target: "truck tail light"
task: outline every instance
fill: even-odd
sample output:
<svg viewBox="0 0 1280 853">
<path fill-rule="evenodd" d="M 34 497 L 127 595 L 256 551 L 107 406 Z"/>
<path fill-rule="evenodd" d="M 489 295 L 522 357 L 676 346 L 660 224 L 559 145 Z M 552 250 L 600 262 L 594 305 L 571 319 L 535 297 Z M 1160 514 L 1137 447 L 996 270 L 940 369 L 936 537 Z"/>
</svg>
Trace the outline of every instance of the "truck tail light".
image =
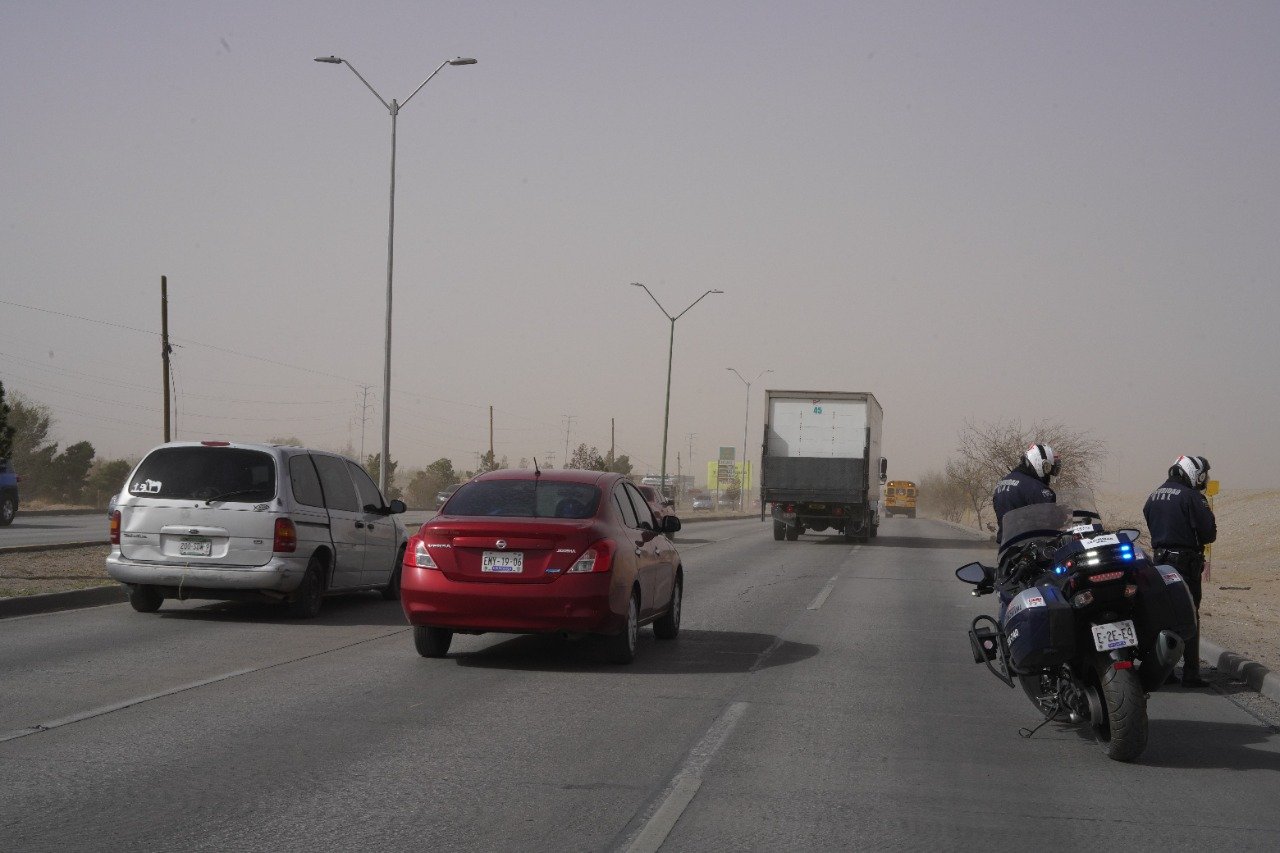
<svg viewBox="0 0 1280 853">
<path fill-rule="evenodd" d="M 121 521 L 121 514 L 120 510 L 114 510 L 110 516 L 109 525 L 109 534 L 110 544 L 115 545 L 120 544 Z"/>
<path fill-rule="evenodd" d="M 297 549 L 297 531 L 294 522 L 288 518 L 280 517 L 275 520 L 273 548 L 274 553 L 294 553 Z"/>
</svg>

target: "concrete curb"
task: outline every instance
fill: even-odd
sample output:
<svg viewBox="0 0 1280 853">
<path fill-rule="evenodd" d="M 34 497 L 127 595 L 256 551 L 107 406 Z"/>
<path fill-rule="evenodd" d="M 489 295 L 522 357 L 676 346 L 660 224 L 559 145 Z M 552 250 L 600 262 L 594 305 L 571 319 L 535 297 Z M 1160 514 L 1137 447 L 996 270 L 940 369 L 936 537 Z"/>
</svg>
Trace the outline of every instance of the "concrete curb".
<svg viewBox="0 0 1280 853">
<path fill-rule="evenodd" d="M 0 618 L 19 616 L 104 605 L 122 603 L 127 600 L 123 585 L 114 582 L 109 585 L 56 593 L 0 598 Z"/>
<path fill-rule="evenodd" d="M 1217 668 L 1219 672 L 1242 682 L 1251 689 L 1276 702 L 1280 702 L 1280 676 L 1258 662 L 1250 660 L 1217 644 L 1206 638 L 1200 638 L 1200 657 Z"/>
</svg>

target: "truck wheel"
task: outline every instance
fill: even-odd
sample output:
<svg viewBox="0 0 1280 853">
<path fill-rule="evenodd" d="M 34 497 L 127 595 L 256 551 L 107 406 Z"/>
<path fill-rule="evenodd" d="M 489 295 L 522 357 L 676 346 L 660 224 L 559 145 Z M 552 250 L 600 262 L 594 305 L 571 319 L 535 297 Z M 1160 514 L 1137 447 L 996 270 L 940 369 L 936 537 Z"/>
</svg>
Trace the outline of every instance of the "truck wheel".
<svg viewBox="0 0 1280 853">
<path fill-rule="evenodd" d="M 773 526 L 773 537 L 775 541 L 783 541 L 786 531 L 786 525 L 782 522 L 778 521 L 774 521 Z"/>
<path fill-rule="evenodd" d="M 859 535 L 855 532 L 851 523 L 847 524 L 843 532 L 844 542 L 851 543 L 859 541 Z"/>
<path fill-rule="evenodd" d="M 914 509 L 910 509 L 907 514 L 909 518 L 913 518 L 912 519 L 916 518 L 916 510 Z"/>
<path fill-rule="evenodd" d="M 0 526 L 8 526 L 13 520 L 16 515 L 18 507 L 17 497 L 7 494 L 0 498 Z"/>
<path fill-rule="evenodd" d="M 785 539 L 788 541 L 796 541 L 799 537 L 801 530 L 798 525 L 785 525 Z"/>
</svg>

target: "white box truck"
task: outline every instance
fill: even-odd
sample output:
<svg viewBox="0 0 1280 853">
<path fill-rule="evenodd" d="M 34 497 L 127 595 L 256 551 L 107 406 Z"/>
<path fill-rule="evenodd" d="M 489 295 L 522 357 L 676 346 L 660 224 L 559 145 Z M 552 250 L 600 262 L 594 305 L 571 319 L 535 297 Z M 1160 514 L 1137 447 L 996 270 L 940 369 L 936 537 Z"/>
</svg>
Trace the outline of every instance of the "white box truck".
<svg viewBox="0 0 1280 853">
<path fill-rule="evenodd" d="M 864 542 L 878 533 L 880 486 L 886 480 L 887 464 L 881 452 L 883 410 L 873 394 L 865 392 L 766 390 L 764 439 L 761 474 L 761 507 L 770 506 L 775 540 L 795 541 L 804 531 L 841 533 L 848 542 Z"/>
</svg>

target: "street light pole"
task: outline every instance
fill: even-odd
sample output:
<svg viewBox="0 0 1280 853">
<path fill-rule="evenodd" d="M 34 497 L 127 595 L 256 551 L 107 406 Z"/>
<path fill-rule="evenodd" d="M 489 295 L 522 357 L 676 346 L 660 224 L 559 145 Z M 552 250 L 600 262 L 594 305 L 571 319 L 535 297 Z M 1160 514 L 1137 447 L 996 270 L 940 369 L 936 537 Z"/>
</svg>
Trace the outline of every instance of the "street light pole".
<svg viewBox="0 0 1280 853">
<path fill-rule="evenodd" d="M 744 446 L 742 462 L 743 469 L 743 483 L 740 483 L 740 498 L 742 512 L 746 511 L 746 490 L 745 486 L 747 459 L 749 406 L 750 400 L 750 387 L 767 373 L 772 373 L 772 370 L 764 370 L 753 380 L 749 382 L 734 368 L 725 368 L 735 374 L 746 386 L 746 409 L 744 415 Z"/>
<path fill-rule="evenodd" d="M 382 439 L 379 468 L 379 487 L 385 499 L 389 496 L 388 490 L 390 464 L 389 443 L 392 318 L 392 299 L 394 235 L 396 143 L 397 118 L 400 110 L 446 65 L 458 66 L 476 64 L 477 59 L 460 57 L 442 62 L 401 104 L 394 99 L 388 103 L 349 62 L 336 56 L 315 57 L 316 62 L 346 65 L 387 109 L 391 117 L 391 144 L 387 273 L 385 316 L 384 370 L 382 418 Z"/>
<path fill-rule="evenodd" d="M 715 289 L 708 290 L 677 315 L 673 316 L 662 306 L 646 285 L 636 282 L 631 286 L 642 287 L 670 322 L 669 353 L 667 381 L 664 414 L 664 422 L 661 473 L 661 488 L 665 494 L 668 487 L 666 476 L 671 381 L 672 373 L 674 338 L 675 322 L 708 295 L 715 294 L 722 294 L 723 290 Z"/>
</svg>

